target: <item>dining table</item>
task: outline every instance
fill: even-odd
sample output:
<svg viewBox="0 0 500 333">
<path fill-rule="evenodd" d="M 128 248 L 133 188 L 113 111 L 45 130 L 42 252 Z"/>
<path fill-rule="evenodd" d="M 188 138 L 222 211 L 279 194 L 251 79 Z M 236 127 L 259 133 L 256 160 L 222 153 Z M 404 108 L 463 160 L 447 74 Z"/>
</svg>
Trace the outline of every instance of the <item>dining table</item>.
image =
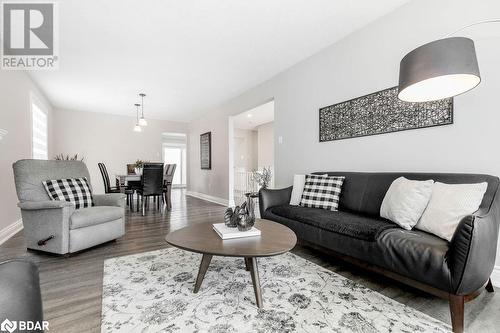
<svg viewBox="0 0 500 333">
<path fill-rule="evenodd" d="M 133 173 L 135 174 L 133 174 L 115 175 L 116 181 L 116 185 L 119 187 L 127 187 L 129 186 L 129 182 L 140 182 L 142 178 L 142 175 Z"/>
<path fill-rule="evenodd" d="M 126 189 L 131 187 L 133 190 L 134 186 L 140 186 L 142 178 L 142 175 L 133 173 L 128 174 L 119 174 L 115 175 L 116 182 L 116 186 L 122 189 Z M 167 210 L 171 210 L 172 205 L 171 204 L 171 190 L 172 184 L 171 179 L 165 179 L 164 182 L 167 187 L 167 191 L 164 197 L 166 201 Z M 133 196 L 133 192 L 132 193 L 131 198 L 128 200 L 132 200 Z"/>
</svg>

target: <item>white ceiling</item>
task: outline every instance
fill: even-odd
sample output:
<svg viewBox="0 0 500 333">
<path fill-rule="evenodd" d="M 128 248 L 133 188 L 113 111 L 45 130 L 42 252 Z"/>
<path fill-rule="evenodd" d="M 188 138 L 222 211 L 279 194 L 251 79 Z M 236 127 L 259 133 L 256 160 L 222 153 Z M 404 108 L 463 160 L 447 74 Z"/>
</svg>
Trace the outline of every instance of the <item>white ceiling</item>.
<svg viewBox="0 0 500 333">
<path fill-rule="evenodd" d="M 261 125 L 274 121 L 274 100 L 266 103 L 249 110 L 241 113 L 233 117 L 233 124 L 234 128 L 241 129 L 252 130 Z"/>
<path fill-rule="evenodd" d="M 146 92 L 145 117 L 183 121 L 189 121 L 210 108 L 229 99 L 262 82 L 400 6 L 409 0 L 151 0 L 147 1 L 131 0 L 66 0 L 59 3 L 60 41 L 60 68 L 54 71 L 32 71 L 31 75 L 54 105 L 59 108 L 129 115 L 134 115 L 134 103 L 138 102 L 137 93 Z"/>
</svg>

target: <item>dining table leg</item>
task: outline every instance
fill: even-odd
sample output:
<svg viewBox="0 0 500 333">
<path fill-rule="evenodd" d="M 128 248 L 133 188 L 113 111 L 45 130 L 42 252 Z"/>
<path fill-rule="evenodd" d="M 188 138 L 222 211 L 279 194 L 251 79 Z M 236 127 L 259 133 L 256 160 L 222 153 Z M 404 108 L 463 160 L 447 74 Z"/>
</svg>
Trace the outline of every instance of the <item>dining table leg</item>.
<svg viewBox="0 0 500 333">
<path fill-rule="evenodd" d="M 142 198 L 141 202 L 142 208 L 142 216 L 145 216 L 146 214 L 146 210 L 148 202 L 148 198 L 150 197 L 143 195 Z"/>
<path fill-rule="evenodd" d="M 166 197 L 166 201 L 167 209 L 169 212 L 172 208 L 171 201 L 171 190 L 172 184 L 168 184 L 167 186 Z"/>
</svg>

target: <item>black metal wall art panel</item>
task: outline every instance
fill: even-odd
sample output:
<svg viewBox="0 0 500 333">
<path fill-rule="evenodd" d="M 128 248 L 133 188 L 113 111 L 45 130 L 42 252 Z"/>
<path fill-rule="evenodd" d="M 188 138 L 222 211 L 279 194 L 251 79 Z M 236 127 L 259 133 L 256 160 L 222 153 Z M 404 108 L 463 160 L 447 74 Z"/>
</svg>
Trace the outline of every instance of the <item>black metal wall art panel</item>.
<svg viewBox="0 0 500 333">
<path fill-rule="evenodd" d="M 430 102 L 420 103 L 410 103 L 401 101 L 397 98 L 398 88 L 394 87 L 319 109 L 320 142 L 337 140 L 402 131 L 406 130 L 453 124 L 453 98 Z"/>
<path fill-rule="evenodd" d="M 207 132 L 200 135 L 200 155 L 201 169 L 211 170 L 211 132 Z"/>
</svg>

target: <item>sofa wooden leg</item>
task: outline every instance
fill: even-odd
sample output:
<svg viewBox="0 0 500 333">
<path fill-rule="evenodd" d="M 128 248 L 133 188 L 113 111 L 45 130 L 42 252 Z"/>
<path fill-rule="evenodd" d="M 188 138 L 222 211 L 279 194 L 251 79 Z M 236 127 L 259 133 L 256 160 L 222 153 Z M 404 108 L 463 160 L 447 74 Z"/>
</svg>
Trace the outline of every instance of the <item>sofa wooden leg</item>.
<svg viewBox="0 0 500 333">
<path fill-rule="evenodd" d="M 449 294 L 449 304 L 452 324 L 452 328 L 454 333 L 463 333 L 464 325 L 464 296 Z"/>
<path fill-rule="evenodd" d="M 492 284 L 491 277 L 488 281 L 488 282 L 485 287 L 485 289 L 489 292 L 494 292 L 494 288 Z"/>
</svg>

